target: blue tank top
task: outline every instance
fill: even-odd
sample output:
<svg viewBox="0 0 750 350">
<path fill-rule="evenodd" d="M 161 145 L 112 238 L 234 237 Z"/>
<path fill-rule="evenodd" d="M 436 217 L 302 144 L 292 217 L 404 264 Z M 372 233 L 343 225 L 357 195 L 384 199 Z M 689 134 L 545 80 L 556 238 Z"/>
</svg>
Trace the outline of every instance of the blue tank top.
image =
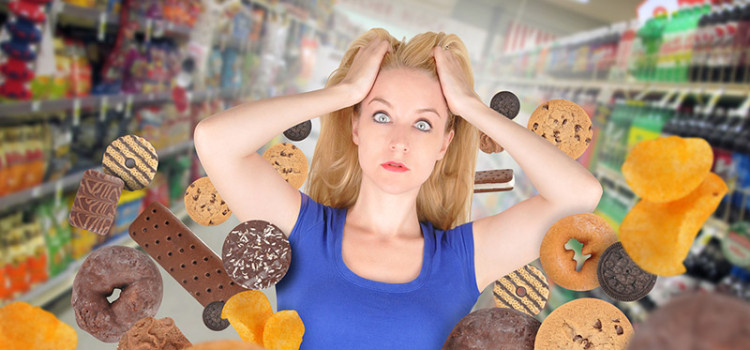
<svg viewBox="0 0 750 350">
<path fill-rule="evenodd" d="M 424 239 L 424 255 L 421 270 L 417 278 L 407 283 L 392 284 L 366 279 L 349 270 L 342 258 L 342 239 L 347 209 L 336 209 L 319 204 L 302 192 L 302 197 L 299 217 L 289 237 L 292 253 L 291 266 L 286 275 L 276 286 L 278 310 L 296 310 L 305 324 L 305 332 L 301 346 L 301 350 L 364 349 L 440 349 L 454 326 L 470 311 L 480 294 L 476 285 L 472 223 L 467 223 L 446 231 L 434 229 L 430 223 L 420 223 Z"/>
</svg>

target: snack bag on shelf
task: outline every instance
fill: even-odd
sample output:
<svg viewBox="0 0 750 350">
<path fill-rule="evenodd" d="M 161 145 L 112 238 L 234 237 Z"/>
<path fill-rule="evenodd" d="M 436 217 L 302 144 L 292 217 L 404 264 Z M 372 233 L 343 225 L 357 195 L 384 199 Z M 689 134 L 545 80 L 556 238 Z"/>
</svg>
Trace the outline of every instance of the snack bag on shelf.
<svg viewBox="0 0 750 350">
<path fill-rule="evenodd" d="M 96 0 L 65 0 L 65 2 L 74 5 L 82 7 L 95 7 L 96 5 Z"/>
<path fill-rule="evenodd" d="M 138 216 L 142 210 L 143 206 L 143 199 L 146 195 L 146 189 L 140 189 L 142 190 L 130 191 L 123 191 L 119 199 L 117 206 L 117 213 L 115 218 L 115 222 L 113 230 L 113 236 L 119 236 L 120 234 L 127 233 L 129 226 Z"/>
<path fill-rule="evenodd" d="M 27 260 L 29 273 L 29 282 L 30 288 L 37 284 L 44 282 L 49 278 L 48 265 L 48 255 L 47 248 L 41 226 L 38 221 L 24 225 L 29 240 L 27 245 L 28 253 L 27 251 L 28 256 Z"/>
<path fill-rule="evenodd" d="M 84 97 L 89 95 L 91 90 L 92 69 L 91 65 L 86 56 L 84 45 L 79 41 L 70 39 L 66 41 L 67 53 L 70 59 L 70 75 L 68 97 Z"/>
<path fill-rule="evenodd" d="M 12 297 L 15 298 L 26 292 L 30 289 L 30 284 L 28 260 L 28 245 L 29 241 L 23 226 L 19 224 L 14 226 L 8 233 L 9 250 L 8 258 L 10 261 L 7 272 L 10 280 L 10 289 Z"/>
<path fill-rule="evenodd" d="M 168 181 L 167 177 L 161 172 L 157 173 L 152 182 L 146 190 L 146 194 L 144 200 L 147 205 L 153 202 L 158 202 L 169 208 L 170 206 L 170 201 Z"/>
<path fill-rule="evenodd" d="M 48 137 L 47 151 L 45 157 L 47 161 L 45 179 L 45 181 L 54 181 L 59 179 L 69 172 L 72 167 L 71 158 L 71 144 L 73 136 L 72 131 L 64 122 L 65 116 L 49 119 L 46 124 Z"/>
<path fill-rule="evenodd" d="M 69 214 L 69 209 L 65 201 L 59 200 L 56 197 L 51 208 L 51 214 L 55 225 L 60 252 L 61 257 L 59 261 L 60 265 L 58 266 L 60 271 L 64 270 L 73 260 L 71 238 L 72 236 L 71 227 L 68 220 Z"/>
<path fill-rule="evenodd" d="M 6 193 L 12 193 L 18 191 L 22 188 L 23 170 L 23 164 L 25 154 L 22 153 L 22 137 L 21 128 L 17 126 L 12 126 L 5 129 L 5 160 L 8 171 L 6 181 Z"/>
<path fill-rule="evenodd" d="M 35 123 L 24 127 L 26 136 L 24 142 L 25 146 L 26 158 L 25 168 L 27 169 L 24 174 L 23 188 L 29 188 L 41 184 L 43 180 L 45 172 L 45 165 L 42 147 L 42 139 L 43 125 L 40 123 Z"/>
<path fill-rule="evenodd" d="M 8 167 L 6 157 L 6 152 L 8 148 L 5 139 L 5 128 L 0 127 L 0 197 L 4 196 L 7 192 L 8 174 Z M 0 262 L 0 266 L 2 266 L 2 262 Z"/>
<path fill-rule="evenodd" d="M 70 226 L 71 232 L 71 248 L 72 258 L 76 260 L 81 259 L 88 253 L 92 251 L 97 241 L 98 234 L 85 230 L 76 227 Z M 68 196 L 66 201 L 68 204 L 66 209 L 69 212 L 74 200 L 75 195 L 73 193 Z"/>
<path fill-rule="evenodd" d="M 6 231 L 0 230 L 0 304 L 7 300 L 10 300 L 10 290 L 9 279 L 7 271 L 7 265 L 9 264 L 9 260 L 7 259 L 9 255 L 8 250 L 8 245 L 6 241 Z M 0 218 L 0 223 L 4 220 L 1 216 Z"/>
</svg>

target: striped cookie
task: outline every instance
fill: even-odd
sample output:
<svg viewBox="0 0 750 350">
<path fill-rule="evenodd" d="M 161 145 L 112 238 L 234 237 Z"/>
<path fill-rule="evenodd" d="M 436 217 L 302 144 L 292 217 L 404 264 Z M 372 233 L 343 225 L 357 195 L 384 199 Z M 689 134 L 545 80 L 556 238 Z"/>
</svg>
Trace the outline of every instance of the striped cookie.
<svg viewBox="0 0 750 350">
<path fill-rule="evenodd" d="M 495 306 L 503 308 L 511 308 L 525 313 L 533 317 L 543 310 L 546 305 L 550 293 L 549 286 L 547 279 L 543 273 L 535 267 L 530 265 L 527 265 L 495 281 L 493 290 L 494 294 Z"/>
<path fill-rule="evenodd" d="M 107 235 L 114 224 L 116 216 L 117 206 L 124 185 L 122 180 L 117 177 L 105 174 L 92 169 L 85 171 L 76 194 L 73 205 L 69 214 L 69 225 L 93 232 L 100 235 Z"/>
<path fill-rule="evenodd" d="M 158 165 L 158 156 L 154 148 L 148 141 L 141 137 L 134 135 L 125 135 L 110 143 L 105 152 L 103 158 L 103 169 L 105 173 L 119 177 L 125 182 L 125 188 L 130 191 L 139 190 L 149 185 L 153 179 L 156 173 Z"/>
</svg>

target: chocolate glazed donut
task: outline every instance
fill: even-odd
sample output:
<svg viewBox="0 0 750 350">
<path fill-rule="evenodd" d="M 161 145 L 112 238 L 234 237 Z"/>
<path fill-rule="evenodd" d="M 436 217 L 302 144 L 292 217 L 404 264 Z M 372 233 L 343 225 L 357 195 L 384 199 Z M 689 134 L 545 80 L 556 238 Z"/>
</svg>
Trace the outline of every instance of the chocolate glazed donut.
<svg viewBox="0 0 750 350">
<path fill-rule="evenodd" d="M 161 303 L 163 295 L 162 278 L 156 266 L 149 256 L 135 249 L 121 246 L 110 246 L 95 250 L 83 263 L 74 280 L 71 300 L 78 326 L 103 342 L 117 342 L 128 329 L 141 318 L 155 315 Z M 119 298 L 111 303 L 107 299 L 116 288 L 121 290 Z"/>
</svg>

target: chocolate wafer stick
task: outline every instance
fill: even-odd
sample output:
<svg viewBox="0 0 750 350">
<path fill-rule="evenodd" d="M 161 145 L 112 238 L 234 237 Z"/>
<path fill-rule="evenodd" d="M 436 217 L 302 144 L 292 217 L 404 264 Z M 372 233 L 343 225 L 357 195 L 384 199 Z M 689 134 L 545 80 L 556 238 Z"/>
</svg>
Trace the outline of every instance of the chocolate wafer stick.
<svg viewBox="0 0 750 350">
<path fill-rule="evenodd" d="M 512 190 L 514 186 L 513 169 L 500 169 L 498 170 L 477 171 L 475 174 L 474 187 L 474 193 L 495 192 Z"/>
<path fill-rule="evenodd" d="M 130 226 L 130 236 L 199 302 L 205 307 L 215 301 L 226 301 L 235 294 L 246 289 L 236 284 L 227 276 L 221 259 L 192 232 L 180 219 L 173 215 L 169 209 L 157 202 L 152 202 L 138 217 Z"/>
</svg>

